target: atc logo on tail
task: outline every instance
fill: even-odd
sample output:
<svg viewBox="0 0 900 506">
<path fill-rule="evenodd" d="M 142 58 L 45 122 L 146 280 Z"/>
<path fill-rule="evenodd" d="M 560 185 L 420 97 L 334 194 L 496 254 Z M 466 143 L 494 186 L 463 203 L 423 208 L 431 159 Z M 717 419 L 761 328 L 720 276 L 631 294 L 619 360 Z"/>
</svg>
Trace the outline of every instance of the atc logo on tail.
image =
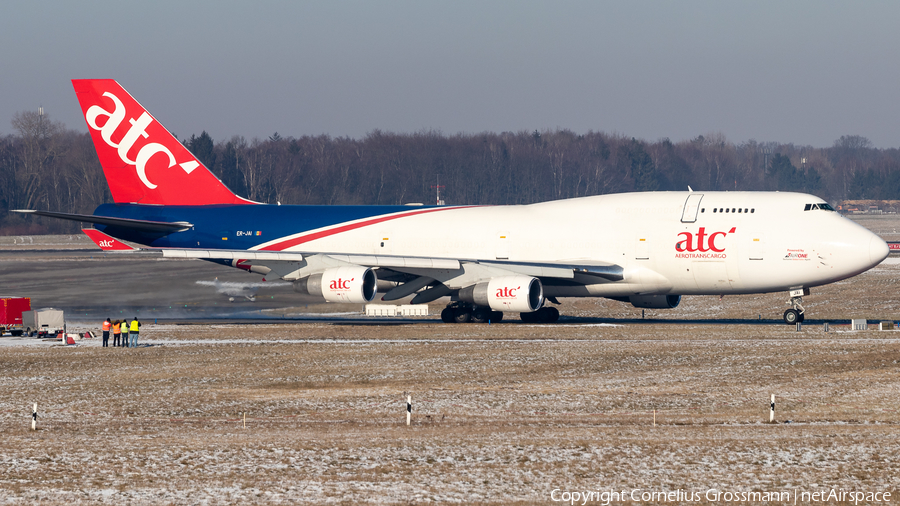
<svg viewBox="0 0 900 506">
<path fill-rule="evenodd" d="M 141 181 L 147 188 L 154 189 L 158 186 L 150 182 L 146 175 L 146 164 L 155 154 L 162 153 L 167 155 L 169 164 L 167 168 L 171 169 L 176 163 L 175 157 L 167 147 L 155 142 L 148 142 L 139 149 L 134 160 L 129 159 L 129 154 L 138 138 L 149 138 L 146 129 L 154 120 L 145 110 L 136 121 L 133 117 L 128 120 L 131 125 L 118 144 L 111 139 L 126 116 L 125 108 L 121 101 L 113 93 L 105 92 L 102 96 L 109 98 L 115 105 L 115 109 L 111 112 L 104 109 L 98 105 L 94 105 L 88 108 L 85 117 L 88 126 L 94 130 L 99 131 L 102 139 L 109 146 L 117 149 L 118 157 L 126 164 L 135 166 L 137 174 Z M 178 164 L 189 174 L 200 165 L 195 159 Z M 99 117 L 106 117 L 105 121 L 102 126 L 97 124 Z"/>
<path fill-rule="evenodd" d="M 72 80 L 77 96 L 115 202 L 166 205 L 253 204 L 253 202 L 235 195 L 190 153 L 185 147 L 114 80 L 104 79 Z"/>
</svg>

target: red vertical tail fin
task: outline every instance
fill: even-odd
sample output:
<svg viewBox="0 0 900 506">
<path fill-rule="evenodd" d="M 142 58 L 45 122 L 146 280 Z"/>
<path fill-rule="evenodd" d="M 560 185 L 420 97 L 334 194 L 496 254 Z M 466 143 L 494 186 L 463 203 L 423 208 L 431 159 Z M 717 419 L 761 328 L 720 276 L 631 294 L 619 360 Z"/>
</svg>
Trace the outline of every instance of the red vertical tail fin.
<svg viewBox="0 0 900 506">
<path fill-rule="evenodd" d="M 235 195 L 198 160 L 166 129 L 113 79 L 85 79 L 72 82 L 115 203 L 131 203 L 173 205 L 247 204 L 253 202 Z"/>
</svg>

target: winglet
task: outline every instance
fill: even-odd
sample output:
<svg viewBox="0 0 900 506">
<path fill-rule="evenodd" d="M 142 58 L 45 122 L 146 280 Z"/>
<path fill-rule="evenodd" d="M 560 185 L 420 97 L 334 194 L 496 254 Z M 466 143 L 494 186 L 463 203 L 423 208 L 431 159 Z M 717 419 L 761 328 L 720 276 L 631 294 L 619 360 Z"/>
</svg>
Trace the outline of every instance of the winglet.
<svg viewBox="0 0 900 506">
<path fill-rule="evenodd" d="M 104 251 L 136 251 L 138 250 L 96 229 L 84 229 L 83 232 Z"/>
</svg>

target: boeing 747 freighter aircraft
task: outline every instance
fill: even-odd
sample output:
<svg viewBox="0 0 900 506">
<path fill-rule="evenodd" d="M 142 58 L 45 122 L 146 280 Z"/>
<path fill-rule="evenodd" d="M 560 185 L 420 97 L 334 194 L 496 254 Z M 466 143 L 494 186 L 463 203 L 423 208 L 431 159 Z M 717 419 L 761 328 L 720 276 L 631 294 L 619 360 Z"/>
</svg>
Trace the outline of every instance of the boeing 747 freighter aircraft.
<svg viewBox="0 0 900 506">
<path fill-rule="evenodd" d="M 661 192 L 603 195 L 516 206 L 298 206 L 261 204 L 235 195 L 114 80 L 72 80 L 115 203 L 100 205 L 92 216 L 32 210 L 19 211 L 96 224 L 90 234 L 102 249 L 132 249 L 115 239 L 138 243 L 170 257 L 205 259 L 293 283 L 295 291 L 337 302 L 371 302 L 380 291 L 385 302 L 411 296 L 414 304 L 450 297 L 451 302 L 441 315 L 444 322 L 499 321 L 505 312 L 519 313 L 522 321 L 556 322 L 560 311 L 544 304 L 565 297 L 607 297 L 645 308 L 675 308 L 683 295 L 712 295 L 787 292 L 792 306 L 782 315 L 788 324 L 804 320 L 803 298 L 814 288 L 862 273 L 888 257 L 888 245 L 875 234 L 839 215 L 822 199 L 808 194 L 768 192 Z"/>
</svg>

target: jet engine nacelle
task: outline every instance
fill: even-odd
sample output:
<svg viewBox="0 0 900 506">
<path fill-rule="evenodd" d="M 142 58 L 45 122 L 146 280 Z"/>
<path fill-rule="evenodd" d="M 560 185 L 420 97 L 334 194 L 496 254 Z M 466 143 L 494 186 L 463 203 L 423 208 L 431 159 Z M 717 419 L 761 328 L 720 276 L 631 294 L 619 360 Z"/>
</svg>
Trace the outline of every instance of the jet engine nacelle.
<svg viewBox="0 0 900 506">
<path fill-rule="evenodd" d="M 681 297 L 680 295 L 645 295 L 643 296 L 631 296 L 627 299 L 634 307 L 643 308 L 660 308 L 665 309 L 677 307 L 680 303 Z"/>
<path fill-rule="evenodd" d="M 333 302 L 360 303 L 371 302 L 375 297 L 377 289 L 377 279 L 375 273 L 372 269 L 360 266 L 348 266 L 325 270 L 294 282 L 294 290 L 299 293 L 323 297 L 326 301 Z"/>
<path fill-rule="evenodd" d="M 459 299 L 481 306 L 487 306 L 496 311 L 529 312 L 534 312 L 543 305 L 544 299 L 542 285 L 539 279 L 527 276 L 500 276 L 459 290 Z"/>
</svg>

